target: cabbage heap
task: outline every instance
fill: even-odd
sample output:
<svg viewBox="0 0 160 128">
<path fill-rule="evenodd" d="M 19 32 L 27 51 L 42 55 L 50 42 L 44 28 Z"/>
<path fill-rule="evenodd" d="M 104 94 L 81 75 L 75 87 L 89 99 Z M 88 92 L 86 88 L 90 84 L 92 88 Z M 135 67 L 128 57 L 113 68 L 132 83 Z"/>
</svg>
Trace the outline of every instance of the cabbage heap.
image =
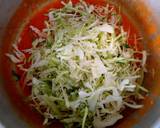
<svg viewBox="0 0 160 128">
<path fill-rule="evenodd" d="M 121 24 L 121 16 L 115 11 L 113 7 L 108 5 L 102 6 L 88 5 L 85 1 L 81 1 L 74 6 L 71 1 L 66 4 L 65 2 L 63 8 L 51 10 L 48 14 L 48 21 L 45 21 L 46 27 L 41 31 L 37 28 L 33 26 L 29 26 L 38 36 L 36 40 L 34 40 L 30 49 L 25 49 L 20 51 L 16 44 L 13 45 L 14 49 L 14 54 L 6 54 L 10 59 L 20 67 L 20 69 L 26 72 L 26 82 L 33 87 L 30 96 L 36 109 L 45 117 L 44 124 L 50 123 L 50 119 L 57 119 L 64 123 L 65 128 L 93 128 L 103 128 L 115 124 L 118 120 L 123 118 L 122 111 L 127 107 L 135 109 L 141 108 L 144 105 L 137 104 L 137 100 L 144 98 L 144 92 L 148 92 L 145 88 L 141 86 L 143 79 L 143 74 L 145 70 L 146 60 L 146 51 L 141 51 L 131 48 L 128 43 L 128 33 L 124 31 L 123 27 Z M 23 65 L 28 62 L 28 61 L 32 62 L 29 68 L 24 68 Z M 24 55 L 27 53 L 31 54 L 29 58 Z M 139 54 L 143 57 L 135 57 L 135 54 Z"/>
</svg>

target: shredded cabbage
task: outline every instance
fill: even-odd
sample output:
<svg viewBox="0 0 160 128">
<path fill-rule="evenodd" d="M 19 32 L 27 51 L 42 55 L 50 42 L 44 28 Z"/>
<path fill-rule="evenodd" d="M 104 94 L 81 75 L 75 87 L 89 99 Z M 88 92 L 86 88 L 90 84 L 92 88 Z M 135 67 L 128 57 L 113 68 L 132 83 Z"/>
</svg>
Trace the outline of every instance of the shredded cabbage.
<svg viewBox="0 0 160 128">
<path fill-rule="evenodd" d="M 79 128 L 77 127 L 88 128 L 94 127 L 97 128 L 103 128 L 115 124 L 119 119 L 123 118 L 122 111 L 127 107 L 137 109 L 142 107 L 142 105 L 137 104 L 135 99 L 139 99 L 144 95 L 140 92 L 148 92 L 138 81 L 143 79 L 143 75 L 146 63 L 147 55 L 146 51 L 136 51 L 129 47 L 127 32 L 124 31 L 119 19 L 119 15 L 109 6 L 97 6 L 89 5 L 82 1 L 75 5 L 74 6 L 71 1 L 66 4 L 64 2 L 64 7 L 60 9 L 54 9 L 48 13 L 49 20 L 45 22 L 47 27 L 41 31 L 33 26 L 29 26 L 39 37 L 32 44 L 32 48 L 20 51 L 16 45 L 14 45 L 14 54 L 6 54 L 12 61 L 20 66 L 22 62 L 27 62 L 23 60 L 31 61 L 31 66 L 26 70 L 26 80 L 32 82 L 32 91 L 30 96 L 36 109 L 45 117 L 44 124 L 48 124 L 50 119 L 58 119 L 62 122 L 66 128 L 72 128 L 70 127 Z M 142 54 L 142 58 L 135 58 L 135 53 Z M 25 58 L 25 53 L 31 54 L 30 58 Z"/>
</svg>

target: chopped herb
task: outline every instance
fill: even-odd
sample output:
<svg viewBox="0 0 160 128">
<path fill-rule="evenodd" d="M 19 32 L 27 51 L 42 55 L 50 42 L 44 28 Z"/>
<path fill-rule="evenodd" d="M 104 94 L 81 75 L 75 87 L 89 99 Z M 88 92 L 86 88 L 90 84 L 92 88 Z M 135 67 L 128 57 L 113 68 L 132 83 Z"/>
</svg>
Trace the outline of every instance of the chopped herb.
<svg viewBox="0 0 160 128">
<path fill-rule="evenodd" d="M 12 70 L 12 73 L 14 80 L 19 81 L 20 80 L 20 76 L 19 73 L 18 75 L 16 71 Z"/>
</svg>

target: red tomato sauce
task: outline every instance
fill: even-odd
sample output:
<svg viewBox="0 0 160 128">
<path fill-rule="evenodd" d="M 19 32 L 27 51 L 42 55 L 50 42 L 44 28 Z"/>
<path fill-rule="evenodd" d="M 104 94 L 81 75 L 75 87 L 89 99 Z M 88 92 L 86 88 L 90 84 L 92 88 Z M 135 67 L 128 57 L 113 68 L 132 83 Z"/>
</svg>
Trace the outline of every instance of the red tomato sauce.
<svg viewBox="0 0 160 128">
<path fill-rule="evenodd" d="M 47 14 L 51 8 L 58 8 L 62 7 L 61 3 L 58 1 L 54 2 L 47 5 L 41 9 L 39 10 L 32 16 L 31 17 L 27 23 L 23 28 L 20 34 L 20 38 L 21 38 L 19 45 L 19 49 L 22 50 L 30 48 L 33 40 L 35 39 L 37 35 L 34 34 L 31 30 L 29 26 L 31 25 L 36 27 L 41 30 L 45 27 L 44 21 L 48 19 L 48 17 L 44 14 Z M 17 104 L 16 106 L 21 109 L 22 110 L 20 110 L 22 114 L 20 115 L 24 115 L 23 117 L 28 120 L 29 123 L 34 124 L 35 127 L 40 128 L 44 127 L 43 125 L 42 127 L 43 117 L 41 116 L 23 100 L 22 97 L 20 97 L 18 92 L 16 90 L 14 91 L 10 89 L 8 89 L 11 97 L 12 95 L 13 97 L 14 103 Z M 125 31 L 129 32 L 129 37 L 128 42 L 130 46 L 136 46 L 134 36 L 138 36 L 138 32 L 136 28 L 135 27 L 123 13 L 121 13 L 122 17 L 122 23 Z M 23 93 L 24 96 L 28 96 L 29 95 L 31 91 L 31 87 L 28 87 L 24 85 L 25 73 L 17 68 L 17 73 L 21 76 L 19 81 L 20 89 Z M 100 1 L 92 0 L 85 0 L 89 3 L 103 5 L 106 3 L 102 0 Z M 51 127 L 57 128 L 62 127 L 62 125 L 55 123 L 57 124 Z M 8 75 L 6 72 L 5 76 L 7 78 L 11 77 L 11 75 Z M 77 0 L 73 0 L 74 5 L 76 2 L 77 4 Z M 18 13 L 21 15 L 23 15 L 22 11 Z M 8 82 L 12 82 L 10 79 Z M 8 70 L 7 72 L 9 72 L 9 68 Z M 30 65 L 25 65 L 28 66 Z M 8 87 L 7 85 L 6 88 Z M 137 56 L 139 56 L 138 54 Z"/>
<path fill-rule="evenodd" d="M 28 24 L 25 26 L 20 35 L 21 40 L 19 44 L 20 51 L 21 50 L 27 49 L 32 47 L 32 41 L 38 36 L 33 32 L 32 32 L 30 27 L 31 25 L 41 30 L 46 27 L 45 26 L 44 21 L 49 19 L 48 18 L 46 15 L 52 8 L 59 8 L 63 6 L 61 4 L 57 2 L 56 4 L 50 4 L 46 6 L 35 14 L 30 20 Z M 134 26 L 130 23 L 127 17 L 123 14 L 121 14 L 122 16 L 122 24 L 125 31 L 129 33 L 128 44 L 131 46 L 136 46 L 136 48 L 138 44 L 135 39 L 138 34 L 136 33 L 138 33 Z M 21 77 L 22 76 L 20 80 L 20 84 L 23 90 L 25 86 L 24 94 L 27 95 L 30 93 L 30 89 L 24 85 L 24 79 L 25 75 L 23 71 L 21 71 L 17 68 L 18 73 Z M 99 5 L 104 5 L 105 3 L 101 2 L 103 3 L 99 3 Z M 76 3 L 77 1 L 75 0 L 72 2 Z M 97 4 L 93 2 L 92 2 L 92 4 Z M 138 56 L 140 55 L 135 55 Z"/>
</svg>

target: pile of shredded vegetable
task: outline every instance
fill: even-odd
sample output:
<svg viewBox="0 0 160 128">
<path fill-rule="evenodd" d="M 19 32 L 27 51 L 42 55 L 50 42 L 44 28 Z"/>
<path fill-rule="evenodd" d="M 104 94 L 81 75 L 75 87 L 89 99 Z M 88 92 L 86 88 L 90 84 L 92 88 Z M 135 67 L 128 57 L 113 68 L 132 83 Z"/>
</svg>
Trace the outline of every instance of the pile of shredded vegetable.
<svg viewBox="0 0 160 128">
<path fill-rule="evenodd" d="M 48 13 L 48 21 L 45 21 L 46 27 L 41 31 L 37 28 L 33 26 L 29 26 L 38 36 L 38 38 L 32 42 L 32 48 L 20 51 L 15 43 L 13 46 L 14 48 L 14 54 L 7 54 L 7 56 L 23 70 L 27 74 L 25 82 L 32 86 L 32 91 L 30 96 L 36 109 L 45 117 L 44 124 L 50 123 L 50 120 L 57 119 L 64 124 L 65 128 L 104 128 L 113 125 L 119 120 L 123 118 L 122 111 L 127 107 L 135 109 L 141 108 L 143 105 L 137 103 L 136 101 L 144 98 L 144 93 L 148 91 L 141 85 L 143 80 L 143 74 L 145 70 L 146 60 L 147 56 L 145 51 L 141 51 L 135 50 L 128 45 L 128 34 L 124 30 L 121 21 L 120 15 L 109 5 L 103 6 L 88 5 L 84 0 L 73 6 L 71 1 L 66 4 L 64 3 L 64 7 L 59 9 L 54 9 Z M 31 60 L 31 64 L 29 68 L 24 68 L 23 64 Z M 135 53 L 142 54 L 141 58 L 135 57 Z M 29 53 L 31 58 L 26 58 L 25 53 Z"/>
</svg>

